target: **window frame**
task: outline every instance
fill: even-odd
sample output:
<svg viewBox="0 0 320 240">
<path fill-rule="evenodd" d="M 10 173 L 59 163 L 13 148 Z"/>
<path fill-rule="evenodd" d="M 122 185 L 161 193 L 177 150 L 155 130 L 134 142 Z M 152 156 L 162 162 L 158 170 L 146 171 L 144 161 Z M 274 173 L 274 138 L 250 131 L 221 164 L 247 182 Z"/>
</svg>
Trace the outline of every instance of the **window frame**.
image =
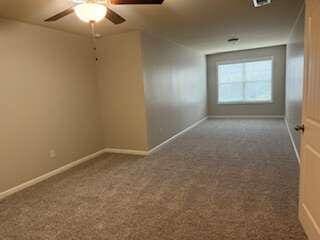
<svg viewBox="0 0 320 240">
<path fill-rule="evenodd" d="M 269 104 L 273 104 L 274 102 L 274 58 L 273 56 L 270 56 L 266 57 L 254 58 L 234 59 L 236 60 L 220 61 L 216 62 L 216 94 L 217 98 L 216 101 L 218 105 L 242 105 Z M 271 60 L 271 100 L 261 101 L 241 101 L 223 102 L 219 101 L 219 93 L 220 95 L 219 88 L 219 66 L 222 65 L 235 64 L 251 62 L 263 61 L 267 61 L 265 60 Z"/>
</svg>

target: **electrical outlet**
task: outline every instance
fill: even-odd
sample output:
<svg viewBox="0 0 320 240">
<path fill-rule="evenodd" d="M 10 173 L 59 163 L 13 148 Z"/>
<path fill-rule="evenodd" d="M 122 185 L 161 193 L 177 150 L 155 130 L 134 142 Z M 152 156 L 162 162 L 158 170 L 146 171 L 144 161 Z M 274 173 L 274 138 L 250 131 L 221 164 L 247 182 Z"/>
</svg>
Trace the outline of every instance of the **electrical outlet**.
<svg viewBox="0 0 320 240">
<path fill-rule="evenodd" d="M 51 158 L 55 158 L 56 157 L 56 153 L 55 150 L 50 150 L 49 153 L 49 157 Z"/>
</svg>

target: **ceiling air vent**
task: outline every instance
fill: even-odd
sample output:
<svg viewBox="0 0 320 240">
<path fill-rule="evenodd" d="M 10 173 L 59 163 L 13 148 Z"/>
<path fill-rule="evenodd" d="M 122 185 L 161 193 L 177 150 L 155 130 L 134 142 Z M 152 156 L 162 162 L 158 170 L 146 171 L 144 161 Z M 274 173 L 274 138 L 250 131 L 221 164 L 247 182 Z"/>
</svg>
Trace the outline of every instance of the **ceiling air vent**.
<svg viewBox="0 0 320 240">
<path fill-rule="evenodd" d="M 254 6 L 257 7 L 261 7 L 266 5 L 271 4 L 272 0 L 253 0 Z"/>
</svg>

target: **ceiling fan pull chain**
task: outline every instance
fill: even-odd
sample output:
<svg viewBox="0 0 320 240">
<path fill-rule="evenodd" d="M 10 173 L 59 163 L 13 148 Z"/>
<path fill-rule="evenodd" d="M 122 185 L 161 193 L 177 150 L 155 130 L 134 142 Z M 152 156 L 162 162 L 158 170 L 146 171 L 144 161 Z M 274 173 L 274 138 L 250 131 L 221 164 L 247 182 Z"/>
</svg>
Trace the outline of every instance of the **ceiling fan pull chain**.
<svg viewBox="0 0 320 240">
<path fill-rule="evenodd" d="M 95 56 L 95 60 L 97 61 L 99 60 L 97 56 L 97 48 L 96 39 L 100 37 L 100 35 L 98 34 L 96 34 L 95 29 L 95 23 L 96 22 L 92 21 L 89 23 L 91 30 L 92 36 L 93 48 Z"/>
</svg>

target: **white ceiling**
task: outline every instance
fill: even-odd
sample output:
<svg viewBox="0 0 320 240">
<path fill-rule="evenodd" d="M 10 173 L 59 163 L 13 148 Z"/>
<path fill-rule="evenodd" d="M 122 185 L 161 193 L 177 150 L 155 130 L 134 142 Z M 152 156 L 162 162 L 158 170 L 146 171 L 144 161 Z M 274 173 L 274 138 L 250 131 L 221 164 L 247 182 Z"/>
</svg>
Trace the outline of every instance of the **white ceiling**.
<svg viewBox="0 0 320 240">
<path fill-rule="evenodd" d="M 304 0 L 274 0 L 271 5 L 259 8 L 253 8 L 252 0 L 165 0 L 164 5 L 154 6 L 139 6 L 127 5 L 111 6 L 112 9 L 127 19 L 127 22 L 120 25 L 114 25 L 106 20 L 98 24 L 97 29 L 100 34 L 106 35 L 130 31 L 131 30 L 143 30 L 167 38 L 205 53 L 213 53 L 236 50 L 255 48 L 282 44 L 286 43 L 292 26 L 298 14 Z M 43 20 L 73 5 L 71 0 L 0 0 L 0 17 L 8 18 L 70 32 L 89 36 L 90 33 L 88 25 L 82 22 L 73 14 L 53 23 L 45 23 Z M 240 42 L 236 44 L 231 44 L 226 41 L 232 37 L 240 37 Z"/>
</svg>

